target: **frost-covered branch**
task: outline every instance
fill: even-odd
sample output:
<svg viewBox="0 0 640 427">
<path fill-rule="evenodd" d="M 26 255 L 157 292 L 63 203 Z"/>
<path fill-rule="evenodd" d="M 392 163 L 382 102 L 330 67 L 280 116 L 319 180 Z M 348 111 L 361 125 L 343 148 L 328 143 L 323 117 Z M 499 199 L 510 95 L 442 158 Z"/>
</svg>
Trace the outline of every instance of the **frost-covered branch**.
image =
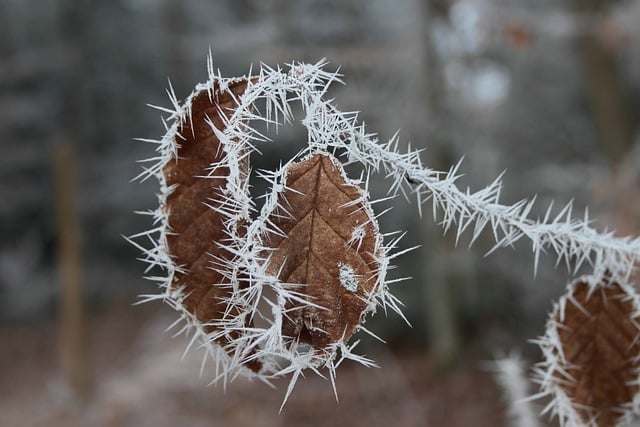
<svg viewBox="0 0 640 427">
<path fill-rule="evenodd" d="M 158 281 L 164 293 L 147 299 L 162 299 L 178 310 L 184 323 L 183 331 L 193 333 L 192 343 L 198 343 L 216 358 L 217 376 L 225 381 L 242 372 L 266 380 L 283 375 L 292 376 L 287 397 L 305 368 L 318 373 L 327 368 L 332 383 L 339 363 L 349 358 L 370 366 L 372 361 L 354 353 L 350 335 L 363 327 L 365 316 L 380 307 L 400 313 L 400 302 L 388 291 L 393 282 L 385 277 L 391 260 L 405 251 L 397 251 L 398 237 L 385 241 L 381 237 L 369 199 L 366 183 L 349 179 L 342 170 L 343 164 L 358 163 L 364 166 L 367 176 L 380 172 L 390 180 L 389 193 L 415 197 L 421 210 L 424 203 L 431 202 L 433 215 L 445 230 L 454 230 L 458 239 L 467 231 L 472 244 L 486 228 L 495 240 L 494 250 L 512 245 L 524 238 L 531 244 L 535 269 L 542 254 L 547 253 L 576 273 L 583 265 L 591 266 L 593 286 L 606 276 L 611 281 L 627 283 L 640 256 L 640 239 L 614 237 L 613 233 L 594 230 L 587 214 L 576 220 L 570 203 L 554 215 L 551 205 L 543 218 L 530 218 L 535 198 L 508 205 L 500 203 L 502 176 L 478 191 L 462 190 L 458 185 L 460 162 L 448 171 L 436 171 L 422 164 L 419 150 L 400 151 L 397 135 L 382 144 L 359 123 L 357 113 L 340 111 L 326 95 L 331 83 L 340 81 L 338 74 L 324 71 L 325 61 L 314 64 L 293 63 L 284 69 L 261 66 L 257 75 L 232 79 L 222 78 L 209 60 L 209 81 L 198 86 L 182 105 L 170 91 L 172 108 L 162 110 L 168 114 L 165 137 L 155 142 L 159 154 L 151 159 L 141 178 L 156 177 L 160 182 L 159 208 L 150 213 L 155 227 L 132 238 L 150 267 L 160 266 L 166 274 L 152 279 Z M 306 272 L 303 280 L 286 264 L 297 252 L 287 252 L 288 239 L 297 239 L 297 229 L 289 227 L 291 220 L 302 224 L 306 211 L 290 201 L 301 195 L 311 197 L 303 202 L 316 209 L 320 192 L 328 192 L 324 202 L 351 194 L 322 221 L 339 221 L 329 226 L 345 249 L 339 255 L 354 251 L 353 259 L 323 258 L 326 278 L 321 280 Z M 271 140 L 257 129 L 257 122 L 274 128 L 294 122 L 294 105 L 302 109 L 301 123 L 307 130 L 307 145 L 293 158 L 274 171 L 264 171 L 261 176 L 272 186 L 261 212 L 257 212 L 248 190 L 249 156 Z M 214 240 L 208 248 L 182 241 L 175 224 L 198 219 L 204 203 L 209 226 L 223 231 L 205 235 Z M 183 150 L 183 144 L 196 144 L 199 138 L 215 142 L 215 149 L 202 152 L 212 158 L 202 167 L 200 158 Z M 347 300 L 354 304 L 345 310 L 356 320 L 335 324 L 331 315 L 343 292 L 352 292 Z M 307 177 L 307 167 L 317 172 L 307 191 L 289 179 L 292 172 Z M 180 204 L 181 191 L 187 188 L 203 200 Z M 326 254 L 307 238 L 303 251 Z M 184 164 L 199 165 L 196 174 L 180 178 L 192 169 Z M 341 209 L 353 210 L 353 214 L 338 216 Z M 195 180 L 208 180 L 203 187 L 193 184 Z M 315 229 L 307 227 L 303 233 L 313 234 Z M 207 194 L 208 182 L 215 191 Z M 321 289 L 325 279 L 329 290 Z"/>
</svg>

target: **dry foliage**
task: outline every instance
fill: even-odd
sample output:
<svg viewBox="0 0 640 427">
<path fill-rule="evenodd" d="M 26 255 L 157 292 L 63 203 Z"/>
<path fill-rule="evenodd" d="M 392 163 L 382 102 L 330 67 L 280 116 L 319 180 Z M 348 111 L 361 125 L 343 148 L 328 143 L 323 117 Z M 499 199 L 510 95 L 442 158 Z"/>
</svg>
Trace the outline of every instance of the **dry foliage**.
<svg viewBox="0 0 640 427">
<path fill-rule="evenodd" d="M 559 345 L 557 351 L 558 364 L 553 371 L 554 381 L 570 400 L 574 409 L 585 424 L 594 423 L 599 426 L 612 426 L 617 425 L 625 411 L 630 407 L 639 389 L 637 382 L 640 351 L 639 328 L 636 322 L 637 309 L 628 289 L 616 283 L 602 282 L 594 287 L 583 281 L 578 281 L 571 285 L 569 293 L 554 314 Z"/>
<path fill-rule="evenodd" d="M 267 234 L 265 245 L 271 252 L 267 271 L 284 283 L 300 285 L 298 290 L 310 304 L 301 304 L 296 301 L 288 302 L 282 328 L 283 335 L 295 338 L 297 342 L 310 345 L 317 349 L 322 349 L 334 343 L 346 342 L 363 320 L 364 314 L 371 309 L 368 296 L 373 291 L 378 279 L 381 237 L 363 192 L 358 186 L 348 183 L 341 165 L 333 156 L 324 153 L 313 155 L 306 160 L 290 165 L 286 170 L 286 189 L 279 194 L 276 208 L 268 218 L 278 231 Z"/>
<path fill-rule="evenodd" d="M 174 274 L 171 286 L 174 290 L 179 290 L 185 296 L 182 302 L 183 307 L 204 325 L 205 332 L 216 333 L 216 322 L 224 317 L 228 309 L 227 300 L 231 295 L 232 286 L 223 271 L 214 267 L 231 260 L 234 256 L 228 243 L 231 239 L 230 233 L 245 234 L 246 223 L 229 224 L 226 217 L 220 212 L 227 203 L 226 187 L 231 167 L 239 168 L 244 180 L 248 180 L 249 167 L 248 160 L 232 166 L 228 162 L 226 153 L 213 129 L 222 129 L 236 106 L 238 98 L 247 88 L 247 80 L 243 79 L 229 85 L 227 90 L 222 91 L 215 84 L 212 90 L 201 90 L 191 101 L 191 114 L 180 122 L 175 138 L 177 150 L 174 158 L 169 160 L 163 168 L 163 173 L 167 187 L 172 188 L 164 205 L 170 230 L 166 235 L 168 253 L 179 267 Z M 227 340 L 237 338 L 237 332 L 217 339 L 224 348 Z M 254 361 L 247 365 L 253 370 L 260 370 L 260 364 Z"/>
</svg>

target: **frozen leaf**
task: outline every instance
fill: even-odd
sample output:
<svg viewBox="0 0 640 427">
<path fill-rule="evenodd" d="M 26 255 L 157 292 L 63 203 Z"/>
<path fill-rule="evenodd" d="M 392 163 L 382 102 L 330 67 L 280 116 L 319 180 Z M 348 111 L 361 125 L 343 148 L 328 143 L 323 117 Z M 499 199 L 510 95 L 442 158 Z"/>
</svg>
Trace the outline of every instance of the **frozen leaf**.
<svg viewBox="0 0 640 427">
<path fill-rule="evenodd" d="M 234 259 L 231 240 L 245 233 L 246 222 L 228 214 L 234 210 L 233 197 L 229 195 L 228 182 L 232 167 L 239 169 L 241 180 L 248 180 L 249 165 L 246 156 L 235 164 L 230 164 L 226 150 L 214 130 L 222 131 L 228 118 L 236 105 L 237 99 L 247 87 L 247 80 L 239 79 L 223 90 L 214 82 L 213 88 L 199 91 L 191 99 L 190 114 L 180 122 L 175 136 L 176 150 L 174 157 L 167 162 L 162 171 L 167 187 L 171 189 L 164 205 L 168 227 L 166 237 L 168 253 L 177 267 L 171 283 L 172 290 L 179 290 L 184 297 L 181 302 L 185 310 L 190 313 L 203 325 L 206 333 L 213 334 L 219 330 L 217 324 L 228 310 L 227 300 L 233 290 L 224 268 Z M 216 341 L 223 346 L 238 333 L 218 334 Z M 259 365 L 254 362 L 249 367 L 258 371 Z"/>
<path fill-rule="evenodd" d="M 371 297 L 378 282 L 381 236 L 364 192 L 356 185 L 349 183 L 339 162 L 329 154 L 317 153 L 303 161 L 288 166 L 285 172 L 285 190 L 278 195 L 277 207 L 271 212 L 269 219 L 277 231 L 268 234 L 265 245 L 270 251 L 268 272 L 277 276 L 281 282 L 297 285 L 295 290 L 303 295 L 303 299 L 292 299 L 287 302 L 282 327 L 283 335 L 293 337 L 298 343 L 307 344 L 318 350 L 326 349 L 332 344 L 346 342 L 364 319 L 364 315 L 375 307 Z"/>
<path fill-rule="evenodd" d="M 546 386 L 555 397 L 556 409 L 563 419 L 571 424 L 578 422 L 603 426 L 616 426 L 630 408 L 639 390 L 637 379 L 638 375 L 640 351 L 637 297 L 631 287 L 604 280 L 594 286 L 580 280 L 571 284 L 567 294 L 559 301 L 548 325 L 546 340 L 542 341 L 547 360 L 546 364 L 549 374 Z"/>
</svg>

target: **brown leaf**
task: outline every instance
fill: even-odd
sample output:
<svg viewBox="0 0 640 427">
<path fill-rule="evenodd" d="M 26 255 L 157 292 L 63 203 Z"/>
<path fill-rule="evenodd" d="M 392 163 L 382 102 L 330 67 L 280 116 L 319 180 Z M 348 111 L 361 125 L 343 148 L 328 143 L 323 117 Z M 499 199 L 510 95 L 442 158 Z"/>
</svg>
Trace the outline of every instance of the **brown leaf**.
<svg viewBox="0 0 640 427">
<path fill-rule="evenodd" d="M 586 423 L 595 415 L 598 426 L 615 426 L 621 415 L 619 408 L 626 404 L 630 404 L 639 390 L 639 386 L 629 384 L 637 379 L 640 366 L 638 359 L 640 355 L 639 329 L 634 320 L 636 309 L 627 289 L 616 283 L 601 283 L 594 289 L 584 282 L 577 282 L 572 287 L 572 294 L 567 298 L 563 317 L 560 311 L 556 312 L 557 329 L 565 360 L 562 367 L 574 379 L 567 381 L 567 375 L 556 369 L 554 376 L 566 394 L 574 403 L 574 408 Z M 563 356 L 557 355 L 561 361 Z"/>
<path fill-rule="evenodd" d="M 166 185 L 176 187 L 167 198 L 164 208 L 168 216 L 169 232 L 167 236 L 167 245 L 169 254 L 182 271 L 176 271 L 171 285 L 173 289 L 181 289 L 184 296 L 183 307 L 203 324 L 207 333 L 216 332 L 215 321 L 220 320 L 227 307 L 223 299 L 230 296 L 229 280 L 217 271 L 215 264 L 231 260 L 234 256 L 227 246 L 230 239 L 225 223 L 225 217 L 215 210 L 224 204 L 223 191 L 228 182 L 230 167 L 240 167 L 242 177 L 248 177 L 249 168 L 248 161 L 234 166 L 225 163 L 225 151 L 208 122 L 212 122 L 217 129 L 224 129 L 223 114 L 229 117 L 236 105 L 236 100 L 247 88 L 247 80 L 243 79 L 230 84 L 227 91 L 221 91 L 215 81 L 212 91 L 202 90 L 191 99 L 191 115 L 180 123 L 176 137 L 177 149 L 177 159 L 171 159 L 163 169 Z M 244 235 L 246 225 L 237 223 L 237 233 Z M 258 362 L 252 362 L 249 367 L 257 372 L 260 368 Z M 217 340 L 223 346 L 236 336 Z"/>
<path fill-rule="evenodd" d="M 289 301 L 286 314 L 281 331 L 285 336 L 294 337 L 301 343 L 309 344 L 317 349 L 323 349 L 333 343 L 346 342 L 363 320 L 364 315 L 371 309 L 370 296 L 377 283 L 380 254 L 379 244 L 380 238 L 377 224 L 359 187 L 348 182 L 338 161 L 329 154 L 315 154 L 308 159 L 289 166 L 286 172 L 286 190 L 279 194 L 277 207 L 268 218 L 286 237 L 278 233 L 272 233 L 267 236 L 265 246 L 271 248 L 268 272 L 275 275 L 283 282 L 303 285 L 297 290 L 305 295 L 306 300 L 325 309 Z"/>
</svg>

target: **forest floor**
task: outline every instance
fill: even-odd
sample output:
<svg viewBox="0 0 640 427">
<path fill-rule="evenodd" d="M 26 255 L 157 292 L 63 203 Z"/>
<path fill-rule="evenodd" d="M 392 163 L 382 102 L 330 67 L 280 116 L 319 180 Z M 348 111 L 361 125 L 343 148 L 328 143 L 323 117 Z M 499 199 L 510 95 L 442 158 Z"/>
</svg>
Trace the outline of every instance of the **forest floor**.
<svg viewBox="0 0 640 427">
<path fill-rule="evenodd" d="M 80 426 L 130 427 L 217 426 L 350 426 L 354 427 L 413 426 L 505 426 L 504 405 L 491 374 L 484 369 L 478 359 L 466 358 L 446 375 L 436 375 L 430 367 L 425 351 L 413 350 L 394 351 L 382 345 L 367 353 L 382 367 L 369 369 L 350 363 L 340 366 L 337 377 L 338 403 L 328 381 L 313 374 L 299 380 L 295 390 L 280 414 L 279 410 L 287 385 L 286 379 L 275 381 L 273 389 L 260 382 L 238 379 L 226 387 L 208 385 L 207 371 L 200 377 L 201 354 L 193 350 L 183 358 L 184 338 L 174 338 L 163 330 L 172 322 L 172 312 L 156 303 L 134 308 L 127 304 L 117 304 L 92 312 L 88 322 L 90 326 L 89 348 L 93 386 L 90 396 L 82 401 L 73 398 L 59 369 L 57 326 L 51 320 L 0 326 L 0 426 Z"/>
</svg>

